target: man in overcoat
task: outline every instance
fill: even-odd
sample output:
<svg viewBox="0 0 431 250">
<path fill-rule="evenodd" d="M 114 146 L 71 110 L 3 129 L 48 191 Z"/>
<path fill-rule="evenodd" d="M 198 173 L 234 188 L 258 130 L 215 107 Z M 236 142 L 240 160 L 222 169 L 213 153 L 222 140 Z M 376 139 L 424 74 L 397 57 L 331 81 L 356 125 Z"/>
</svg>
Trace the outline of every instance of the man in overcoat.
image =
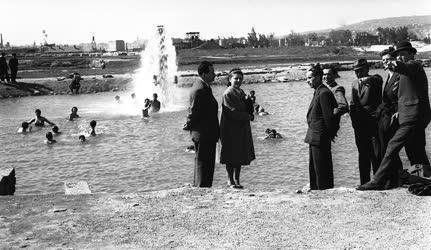
<svg viewBox="0 0 431 250">
<path fill-rule="evenodd" d="M 376 109 L 381 102 L 382 84 L 382 78 L 378 75 L 369 76 L 369 65 L 366 59 L 359 59 L 354 63 L 353 68 L 357 77 L 357 79 L 352 82 L 352 91 L 350 107 L 350 115 L 355 135 L 355 141 L 358 149 L 359 159 L 359 163 L 360 183 L 363 184 L 370 180 L 371 170 L 371 164 L 373 167 L 373 173 L 377 170 L 379 163 L 377 157 L 378 152 L 377 129 Z"/>
<path fill-rule="evenodd" d="M 219 128 L 218 111 L 218 104 L 212 93 L 210 85 L 215 79 L 214 67 L 211 62 L 204 61 L 199 64 L 198 73 L 200 77 L 197 87 L 192 94 L 190 112 L 185 129 L 191 131 L 192 141 L 194 142 L 196 155 L 195 159 L 194 176 L 194 187 L 211 187 L 213 180 L 215 161 L 216 144 L 219 139 L 220 132 Z"/>
</svg>

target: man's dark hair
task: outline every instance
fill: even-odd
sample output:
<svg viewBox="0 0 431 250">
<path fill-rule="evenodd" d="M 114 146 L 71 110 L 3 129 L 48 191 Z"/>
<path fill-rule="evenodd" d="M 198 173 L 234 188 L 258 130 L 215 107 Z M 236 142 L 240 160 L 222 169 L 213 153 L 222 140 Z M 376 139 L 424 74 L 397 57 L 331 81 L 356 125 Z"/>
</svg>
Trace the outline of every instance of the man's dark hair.
<svg viewBox="0 0 431 250">
<path fill-rule="evenodd" d="M 198 67 L 198 74 L 201 75 L 205 73 L 209 73 L 210 71 L 210 67 L 214 65 L 210 62 L 206 61 L 202 61 Z"/>
<path fill-rule="evenodd" d="M 318 77 L 322 77 L 323 75 L 323 70 L 320 64 L 318 62 L 316 65 L 312 64 L 308 70 L 308 71 L 312 72 L 313 76 Z"/>
</svg>

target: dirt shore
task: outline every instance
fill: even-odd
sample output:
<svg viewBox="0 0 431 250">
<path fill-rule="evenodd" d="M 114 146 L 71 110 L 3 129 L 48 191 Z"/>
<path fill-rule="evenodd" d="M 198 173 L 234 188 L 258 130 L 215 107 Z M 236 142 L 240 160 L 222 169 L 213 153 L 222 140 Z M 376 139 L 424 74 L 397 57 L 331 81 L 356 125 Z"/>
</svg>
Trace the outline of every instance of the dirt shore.
<svg viewBox="0 0 431 250">
<path fill-rule="evenodd" d="M 135 194 L 99 194 L 68 196 L 59 194 L 0 197 L 0 248 L 62 249 L 139 248 L 216 248 L 241 249 L 260 248 L 306 249 L 428 249 L 431 245 L 431 198 L 411 195 L 405 189 L 377 192 L 362 192 L 343 188 L 299 194 L 295 193 L 291 190 L 256 190 L 252 188 L 243 190 L 223 189 L 201 189 L 185 187 L 172 190 Z"/>
</svg>

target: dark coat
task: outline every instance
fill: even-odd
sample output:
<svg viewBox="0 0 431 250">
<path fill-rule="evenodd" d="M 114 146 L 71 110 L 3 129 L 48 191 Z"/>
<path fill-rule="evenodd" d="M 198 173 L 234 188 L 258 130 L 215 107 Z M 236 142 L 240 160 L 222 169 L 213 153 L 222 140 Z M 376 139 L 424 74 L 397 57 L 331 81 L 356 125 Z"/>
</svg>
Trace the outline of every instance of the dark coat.
<svg viewBox="0 0 431 250">
<path fill-rule="evenodd" d="M 0 57 L 0 72 L 6 72 L 8 71 L 8 67 L 7 62 L 5 57 Z"/>
<path fill-rule="evenodd" d="M 227 88 L 223 95 L 222 106 L 222 111 L 220 125 L 221 152 L 220 157 L 220 164 L 230 164 L 249 165 L 251 161 L 255 159 L 255 155 L 250 123 L 250 105 L 246 99 L 246 95 L 241 89 L 237 89 L 231 86 Z"/>
<path fill-rule="evenodd" d="M 428 82 L 427 77 L 420 62 L 411 60 L 406 63 L 397 61 L 394 71 L 400 73 L 398 100 L 399 123 L 401 124 L 418 121 L 422 123 L 426 126 L 431 121 L 431 114 L 429 97 L 428 92 Z"/>
<path fill-rule="evenodd" d="M 337 120 L 337 116 L 333 112 L 338 105 L 332 92 L 323 84 L 315 89 L 314 95 L 309 107 L 307 114 L 307 118 L 308 128 L 305 139 L 305 142 L 317 146 L 324 142 L 326 143 L 335 137 L 339 127 Z"/>
<path fill-rule="evenodd" d="M 16 58 L 11 58 L 9 61 L 9 67 L 11 70 L 11 71 L 19 69 L 18 68 L 18 59 Z"/>
<path fill-rule="evenodd" d="M 377 110 L 377 118 L 380 125 L 379 125 L 384 131 L 388 130 L 391 126 L 395 126 L 395 121 L 391 121 L 391 117 L 397 112 L 398 102 L 399 83 L 400 77 L 399 73 L 394 72 L 391 77 L 389 74 L 383 87 L 382 102 L 379 106 Z"/>
<path fill-rule="evenodd" d="M 366 111 L 370 116 L 376 117 L 376 111 L 381 102 L 382 87 L 382 83 L 383 83 L 382 79 L 379 75 L 370 76 L 364 77 L 360 79 L 357 79 L 352 83 L 351 108 L 353 112 L 358 111 Z"/>
<path fill-rule="evenodd" d="M 205 83 L 203 83 L 201 88 L 197 89 L 193 94 L 192 99 L 192 104 L 190 110 L 188 125 L 191 131 L 195 131 L 199 132 L 200 136 L 200 141 L 209 142 L 216 142 L 219 140 L 220 128 L 219 130 L 218 109 L 218 104 L 212 93 L 211 88 Z"/>
</svg>

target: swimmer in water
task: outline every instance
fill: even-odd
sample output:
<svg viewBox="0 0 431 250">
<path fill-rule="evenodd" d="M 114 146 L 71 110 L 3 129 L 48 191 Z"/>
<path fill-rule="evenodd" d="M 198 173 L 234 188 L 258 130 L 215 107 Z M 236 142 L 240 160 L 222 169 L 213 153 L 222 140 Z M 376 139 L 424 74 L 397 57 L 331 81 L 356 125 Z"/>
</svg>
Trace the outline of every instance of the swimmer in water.
<svg viewBox="0 0 431 250">
<path fill-rule="evenodd" d="M 79 118 L 80 116 L 76 113 L 78 112 L 78 108 L 76 107 L 72 107 L 70 116 L 69 117 L 69 121 L 71 121 L 75 118 Z"/>
<path fill-rule="evenodd" d="M 80 143 L 81 142 L 85 142 L 86 140 L 85 136 L 84 135 L 80 135 L 79 138 Z"/>
<path fill-rule="evenodd" d="M 280 133 L 278 133 L 275 129 L 271 129 L 267 128 L 265 131 L 266 137 L 263 139 L 278 139 L 283 138 Z"/>
<path fill-rule="evenodd" d="M 269 115 L 269 113 L 265 111 L 263 107 L 260 107 L 258 111 L 258 115 L 260 116 L 264 116 Z"/>
<path fill-rule="evenodd" d="M 95 128 L 97 123 L 95 120 L 93 120 L 90 122 L 90 126 L 92 130 L 90 134 L 92 136 L 96 136 Z"/>
<path fill-rule="evenodd" d="M 30 124 L 27 122 L 22 122 L 21 126 L 18 130 L 17 132 L 19 133 L 23 133 L 23 134 L 31 132 L 32 128 L 33 127 L 28 125 Z"/>
<path fill-rule="evenodd" d="M 114 98 L 117 103 L 121 103 L 120 98 L 121 97 L 117 95 L 117 96 L 114 97 Z"/>
<path fill-rule="evenodd" d="M 35 112 L 36 117 L 32 119 L 29 121 L 28 122 L 29 125 L 33 123 L 34 121 L 34 125 L 37 127 L 43 127 L 45 122 L 53 126 L 55 125 L 55 124 L 51 122 L 47 119 L 45 117 L 41 116 L 41 111 L 40 109 L 36 109 Z"/>
<path fill-rule="evenodd" d="M 47 132 L 46 135 L 46 140 L 44 142 L 47 144 L 53 144 L 57 142 L 57 141 L 53 139 L 53 134 L 51 132 Z"/>
<path fill-rule="evenodd" d="M 53 134 L 56 135 L 60 135 L 61 133 L 59 130 L 58 126 L 54 126 L 52 129 Z"/>
<path fill-rule="evenodd" d="M 161 105 L 160 101 L 157 100 L 158 96 L 155 92 L 153 95 L 153 100 L 151 102 L 151 110 L 149 111 L 154 112 L 159 112 Z"/>
</svg>

